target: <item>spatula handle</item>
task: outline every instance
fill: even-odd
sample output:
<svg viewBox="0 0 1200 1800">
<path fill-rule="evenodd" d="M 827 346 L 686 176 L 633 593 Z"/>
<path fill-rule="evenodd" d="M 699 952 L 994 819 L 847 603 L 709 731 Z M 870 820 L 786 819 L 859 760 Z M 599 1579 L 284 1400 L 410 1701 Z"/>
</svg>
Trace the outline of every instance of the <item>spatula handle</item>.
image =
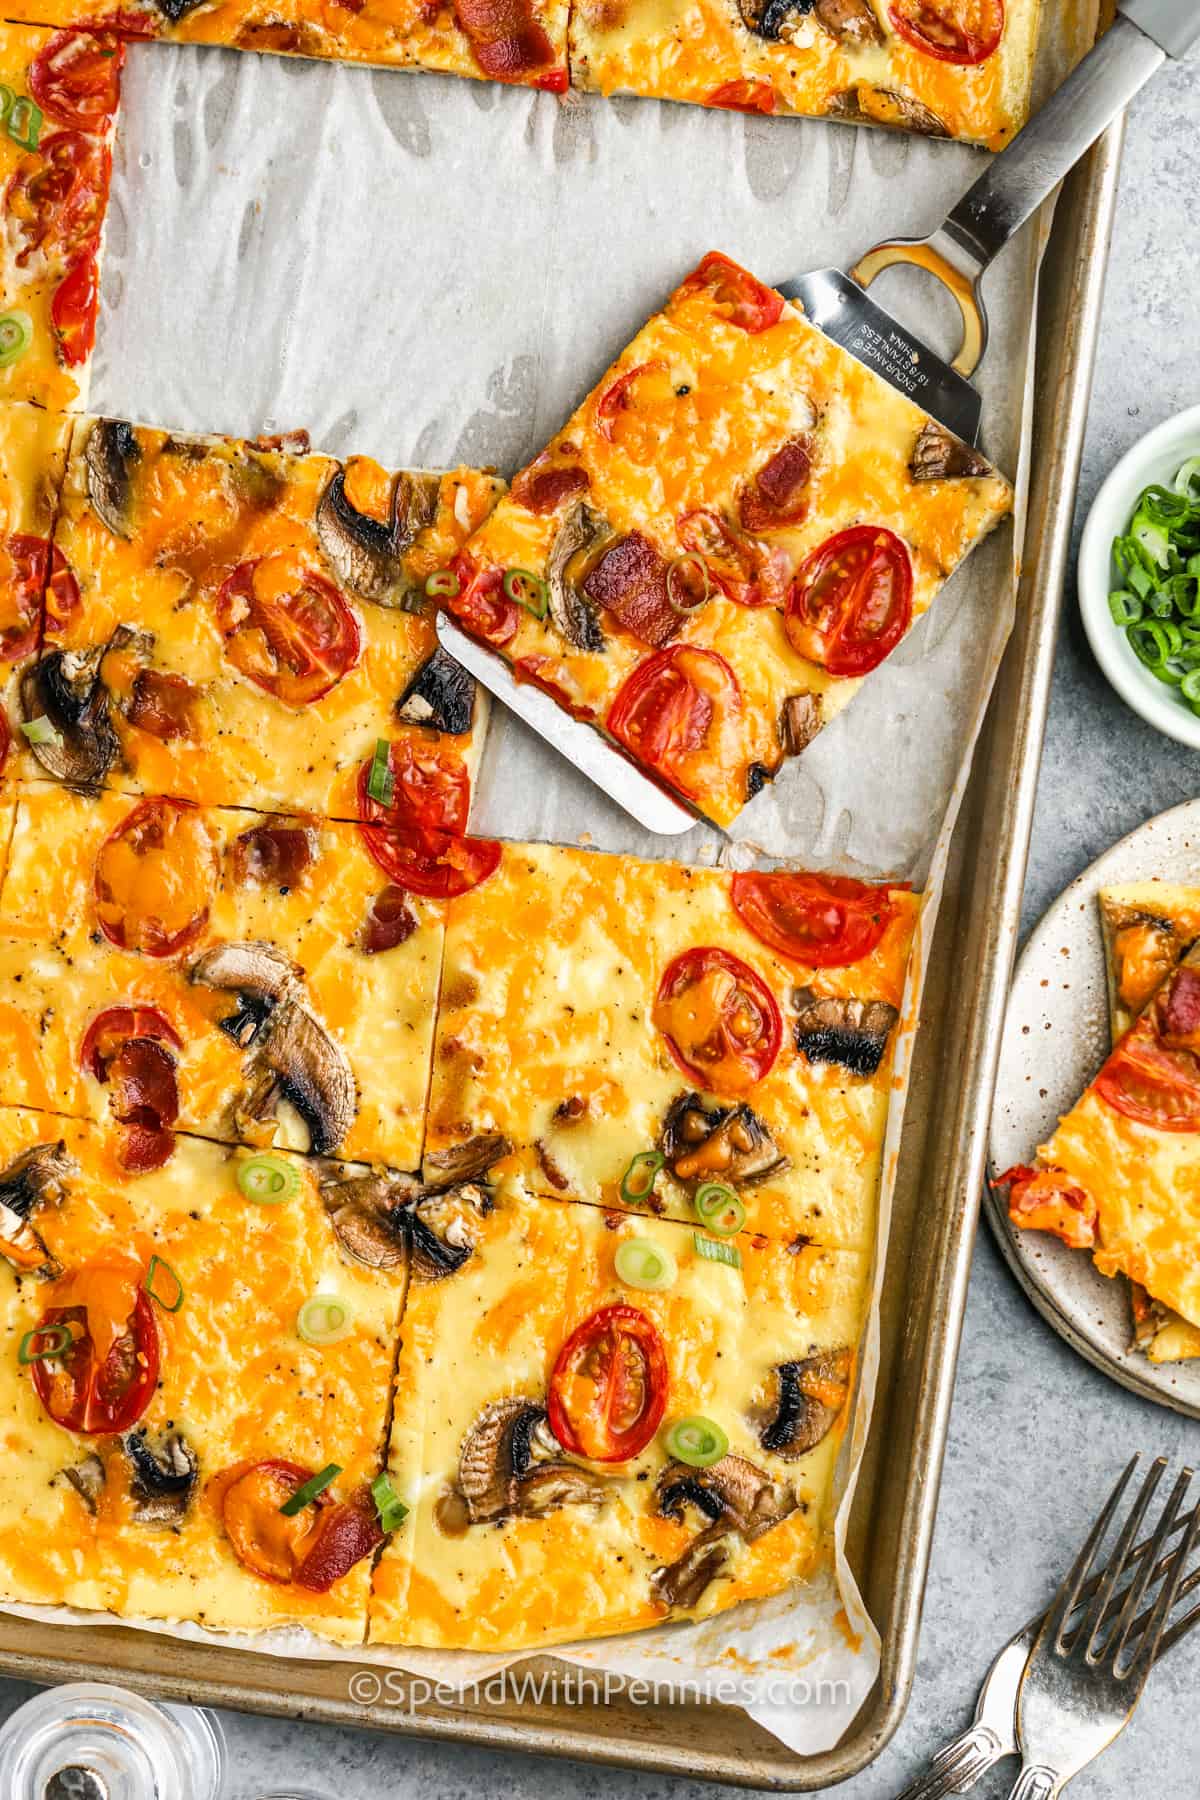
<svg viewBox="0 0 1200 1800">
<path fill-rule="evenodd" d="M 1138 19 L 1121 16 L 1045 105 L 998 156 L 948 216 L 942 231 L 955 243 L 960 257 L 978 276 L 1165 61 L 1167 43 L 1185 48 L 1200 35 L 1200 7 L 1191 0 L 1125 0 L 1124 10 Z M 1152 24 L 1160 29 L 1160 41 L 1147 34 Z M 1182 18 L 1184 5 L 1191 16 Z"/>
</svg>

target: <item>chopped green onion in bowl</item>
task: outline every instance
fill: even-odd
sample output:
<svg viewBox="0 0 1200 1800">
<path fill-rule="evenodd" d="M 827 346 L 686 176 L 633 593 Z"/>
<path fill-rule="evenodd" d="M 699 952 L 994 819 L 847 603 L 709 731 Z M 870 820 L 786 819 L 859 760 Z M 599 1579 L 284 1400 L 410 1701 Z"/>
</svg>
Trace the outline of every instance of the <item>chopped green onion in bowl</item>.
<svg viewBox="0 0 1200 1800">
<path fill-rule="evenodd" d="M 1108 612 L 1141 665 L 1162 684 L 1178 691 L 1181 701 L 1200 718 L 1200 454 L 1185 460 L 1170 485 L 1154 482 L 1141 490 L 1126 530 L 1112 540 L 1112 560 L 1122 580 L 1108 593 Z"/>
</svg>

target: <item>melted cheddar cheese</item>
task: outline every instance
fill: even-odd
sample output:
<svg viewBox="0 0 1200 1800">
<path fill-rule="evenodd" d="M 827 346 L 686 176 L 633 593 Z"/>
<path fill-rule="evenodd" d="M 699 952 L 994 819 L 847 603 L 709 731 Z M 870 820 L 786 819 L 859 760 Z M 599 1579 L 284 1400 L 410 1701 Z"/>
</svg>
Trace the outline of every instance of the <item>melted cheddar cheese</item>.
<svg viewBox="0 0 1200 1800">
<path fill-rule="evenodd" d="M 403 943 L 373 954 L 363 948 L 368 911 L 387 884 L 351 825 L 261 819 L 248 812 L 205 810 L 195 820 L 212 851 L 203 892 L 192 892 L 186 904 L 204 916 L 202 927 L 179 954 L 160 957 L 118 948 L 101 931 L 94 876 L 102 845 L 136 812 L 140 803 L 118 794 L 83 797 L 52 784 L 22 787 L 7 878 L 0 896 L 0 1100 L 102 1121 L 110 1119 L 109 1091 L 80 1068 L 80 1047 L 91 1020 L 113 1005 L 140 1005 L 159 1009 L 182 1041 L 177 1060 L 181 1128 L 226 1141 L 245 1141 L 250 1128 L 243 1115 L 248 1086 L 245 1052 L 219 1025 L 234 1010 L 234 995 L 193 983 L 188 974 L 197 958 L 223 942 L 273 945 L 300 969 L 302 997 L 349 1064 L 357 1092 L 353 1121 L 337 1153 L 412 1169 L 420 1160 L 436 997 L 441 963 L 444 903 L 410 894 L 413 930 Z M 312 860 L 292 887 L 263 886 L 239 876 L 234 854 L 237 841 L 262 825 L 307 830 Z M 149 914 L 179 902 L 167 870 L 146 856 L 136 901 Z M 307 1148 L 309 1134 L 285 1102 L 278 1122 L 264 1120 L 251 1139 Z"/>
<path fill-rule="evenodd" d="M 48 619 L 47 647 L 83 653 L 108 643 L 122 626 L 140 634 L 101 669 L 121 750 L 106 783 L 127 792 L 172 794 L 206 805 L 250 805 L 267 810 L 307 809 L 326 817 L 357 818 L 356 779 L 382 737 L 438 746 L 439 755 L 473 770 L 482 742 L 484 710 L 476 700 L 476 729 L 447 736 L 397 722 L 396 707 L 437 646 L 432 620 L 400 604 L 452 557 L 465 538 L 487 515 L 504 485 L 489 474 L 465 468 L 437 477 L 431 519 L 414 535 L 386 603 L 357 593 L 323 544 L 317 513 L 335 478 L 343 479 L 346 501 L 379 529 L 387 524 L 397 483 L 426 478 L 392 475 L 357 457 L 344 466 L 321 455 L 298 455 L 228 439 L 190 438 L 141 427 L 133 431 L 127 496 L 120 517 L 98 511 L 88 453 L 97 421 L 77 423 L 54 543 L 79 583 L 80 603 L 64 620 Z M 327 689 L 309 698 L 273 680 L 271 652 L 237 626 L 244 600 L 235 593 L 239 569 L 263 598 L 303 624 L 306 606 L 316 632 L 325 629 L 329 605 L 339 608 L 340 632 L 358 640 L 331 664 Z M 185 712 L 167 728 L 135 703 L 138 682 L 188 682 Z"/>
<path fill-rule="evenodd" d="M 640 533 L 668 564 L 696 545 L 683 521 L 707 513 L 745 543 L 770 571 L 774 603 L 747 605 L 728 597 L 713 578 L 700 610 L 676 621 L 669 644 L 717 653 L 736 679 L 741 701 L 724 719 L 725 739 L 687 798 L 712 821 L 727 826 L 755 790 L 754 771 L 774 772 L 792 749 L 783 726 L 784 702 L 801 695 L 814 714 L 809 738 L 849 703 L 862 677 L 832 673 L 796 652 L 785 630 L 782 602 L 791 579 L 809 557 L 838 532 L 857 526 L 881 527 L 901 541 L 912 573 L 912 620 L 919 619 L 963 557 L 1009 511 L 1012 490 L 994 470 L 971 478 L 915 480 L 909 466 L 928 418 L 918 407 L 836 345 L 786 302 L 776 322 L 754 332 L 734 322 L 711 284 L 689 278 L 643 329 L 466 547 L 470 564 L 483 571 L 519 568 L 550 578 L 555 541 L 581 500 L 578 487 L 553 508 L 535 510 L 518 498 L 542 467 L 582 470 L 582 500 L 615 536 Z M 554 622 L 514 607 L 515 628 L 498 647 L 520 673 L 541 683 L 574 712 L 611 731 L 614 701 L 630 675 L 658 653 L 601 609 L 602 650 L 575 647 Z M 746 486 L 785 445 L 805 439 L 812 461 L 801 520 L 753 534 L 738 525 Z M 464 606 L 460 622 L 477 630 L 479 618 Z"/>
<path fill-rule="evenodd" d="M 784 1172 L 740 1190 L 749 1230 L 863 1249 L 872 1241 L 895 1030 L 875 1075 L 857 1076 L 835 1062 L 810 1062 L 794 1044 L 793 989 L 809 985 L 820 995 L 900 1002 L 919 898 L 894 891 L 895 915 L 872 954 L 849 967 L 817 969 L 781 958 L 750 932 L 730 902 L 730 873 L 542 845 L 507 845 L 497 872 L 476 889 L 449 902 L 426 1145 L 426 1157 L 482 1132 L 500 1132 L 513 1147 L 495 1173 L 534 1192 L 619 1207 L 621 1180 L 635 1154 L 657 1146 L 670 1104 L 696 1086 L 679 1069 L 654 1018 L 659 986 L 672 959 L 693 948 L 713 946 L 736 956 L 762 980 L 780 1008 L 783 1043 L 765 1077 L 736 1092 L 709 1093 L 709 1107 L 747 1101 L 791 1164 Z M 656 1180 L 654 1204 L 680 1220 L 695 1218 L 689 1191 L 663 1169 Z"/>
<path fill-rule="evenodd" d="M 377 1566 L 370 1607 L 371 1641 L 494 1650 L 530 1647 L 649 1626 L 669 1615 L 650 1578 L 684 1554 L 704 1523 L 690 1506 L 677 1521 L 658 1511 L 655 1483 L 667 1464 L 666 1427 L 672 1419 L 700 1413 L 722 1426 L 733 1455 L 746 1458 L 790 1495 L 793 1510 L 751 1542 L 730 1533 L 722 1566 L 694 1601 L 669 1616 L 707 1616 L 744 1600 L 777 1592 L 810 1571 L 825 1545 L 832 1479 L 845 1413 L 811 1451 L 789 1462 L 763 1449 L 759 1433 L 778 1405 L 778 1364 L 857 1344 L 868 1260 L 857 1253 L 808 1248 L 797 1253 L 742 1237 L 740 1269 L 701 1258 L 688 1228 L 658 1219 L 633 1219 L 507 1193 L 475 1228 L 473 1253 L 458 1271 L 440 1282 L 410 1284 L 397 1374 L 389 1466 L 394 1487 L 413 1507 L 404 1529 L 389 1542 Z M 490 1523 L 455 1522 L 445 1502 L 455 1487 L 464 1440 L 486 1406 L 517 1395 L 543 1407 L 557 1352 L 573 1330 L 598 1309 L 618 1301 L 634 1305 L 655 1325 L 665 1352 L 668 1382 L 664 1428 L 633 1461 L 583 1466 L 603 1482 L 599 1504 L 566 1504 L 540 1517 L 509 1516 Z M 668 1292 L 638 1293 L 621 1284 L 613 1266 L 617 1247 L 631 1237 L 649 1237 L 674 1257 L 679 1276 Z"/>
<path fill-rule="evenodd" d="M 353 1644 L 363 1638 L 371 1564 L 362 1560 L 324 1595 L 262 1579 L 240 1563 L 222 1527 L 219 1475 L 238 1463 L 280 1458 L 317 1470 L 334 1461 L 343 1467 L 333 1493 L 342 1497 L 379 1472 L 404 1272 L 372 1273 L 346 1260 L 317 1191 L 312 1165 L 296 1158 L 299 1190 L 278 1206 L 251 1205 L 236 1187 L 237 1153 L 210 1143 L 181 1138 L 166 1167 L 133 1179 L 125 1173 L 91 1125 L 34 1112 L 0 1109 L 0 1171 L 37 1144 L 61 1144 L 74 1165 L 61 1202 L 39 1204 L 32 1215 L 40 1236 L 65 1273 L 61 1283 L 20 1276 L 0 1257 L 0 1599 L 97 1609 L 120 1617 L 189 1620 L 217 1629 L 256 1630 L 300 1622 L 320 1637 Z M 160 1347 L 160 1383 L 141 1421 L 153 1446 L 169 1428 L 180 1432 L 200 1464 L 196 1491 L 180 1525 L 137 1522 L 120 1439 L 79 1435 L 56 1424 L 43 1410 L 17 1348 L 48 1306 L 70 1298 L 72 1280 L 94 1263 L 117 1262 L 143 1274 L 156 1254 L 177 1274 L 184 1296 L 176 1312 L 153 1306 Z M 318 1349 L 297 1335 L 298 1310 L 314 1295 L 338 1297 L 352 1310 L 352 1329 L 344 1340 Z M 65 1476 L 90 1454 L 99 1454 L 106 1476 L 93 1512 Z"/>
<path fill-rule="evenodd" d="M 577 0 L 571 19 L 571 59 L 573 84 L 605 93 L 630 92 L 660 98 L 739 107 L 752 112 L 821 115 L 966 139 L 999 150 L 1020 128 L 1027 115 L 1042 0 L 1006 0 L 1004 32 L 995 50 L 977 65 L 946 62 L 911 43 L 897 31 L 885 0 L 867 0 L 876 25 L 876 41 L 855 41 L 835 29 L 839 6 L 826 0 L 831 26 L 810 6 L 786 14 L 776 37 L 762 35 L 747 22 L 763 11 L 750 0 L 743 9 L 735 0 Z"/>
<path fill-rule="evenodd" d="M 0 763 L 0 774 L 36 773 L 36 765 L 18 723 L 24 717 L 19 698 L 20 675 L 33 659 L 41 635 L 44 573 L 64 471 L 70 420 L 27 403 L 0 403 Z"/>
</svg>

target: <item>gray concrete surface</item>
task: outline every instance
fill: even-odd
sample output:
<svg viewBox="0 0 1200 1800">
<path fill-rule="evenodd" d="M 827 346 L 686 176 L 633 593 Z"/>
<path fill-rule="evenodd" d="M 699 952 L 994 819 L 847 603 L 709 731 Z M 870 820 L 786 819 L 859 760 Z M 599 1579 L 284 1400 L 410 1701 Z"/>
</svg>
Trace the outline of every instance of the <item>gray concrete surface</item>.
<svg viewBox="0 0 1200 1800">
<path fill-rule="evenodd" d="M 940 1739 L 965 1723 L 989 1656 L 1048 1593 L 1124 1457 L 1135 1447 L 1196 1459 L 1200 1428 L 1121 1391 L 1072 1354 L 1028 1306 L 984 1235 L 977 1251 L 926 1609 L 919 1669 L 909 1712 L 893 1744 L 870 1770 L 841 1791 L 851 1800 L 881 1800 L 900 1791 Z M 1135 106 L 1128 144 L 1077 521 L 1115 458 L 1152 425 L 1200 399 L 1196 132 L 1200 122 L 1200 63 L 1169 71 Z M 1087 651 L 1070 595 L 1060 650 L 1026 898 L 1027 924 L 1100 851 L 1143 819 L 1196 793 L 1200 760 L 1144 726 L 1108 689 Z M 373 1734 L 226 1715 L 234 1765 L 229 1800 L 245 1800 L 295 1784 L 343 1800 L 449 1800 L 480 1791 L 493 1800 L 698 1799 L 711 1788 L 601 1769 L 387 1740 Z M 1200 1635 L 1157 1673 L 1131 1730 L 1071 1791 L 1096 1800 L 1154 1793 L 1161 1800 L 1196 1795 L 1200 1757 Z M 0 1714 L 19 1702 L 28 1690 L 0 1682 Z M 977 1792 L 986 1797 L 1008 1791 L 997 1778 Z"/>
</svg>

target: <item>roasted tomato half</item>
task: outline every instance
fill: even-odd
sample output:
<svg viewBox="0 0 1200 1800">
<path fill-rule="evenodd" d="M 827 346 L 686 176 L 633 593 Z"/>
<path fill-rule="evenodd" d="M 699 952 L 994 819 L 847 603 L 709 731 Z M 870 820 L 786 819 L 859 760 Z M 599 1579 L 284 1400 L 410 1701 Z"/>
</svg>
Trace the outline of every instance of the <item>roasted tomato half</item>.
<svg viewBox="0 0 1200 1800">
<path fill-rule="evenodd" d="M 226 656 L 243 675 L 287 705 L 300 706 L 315 702 L 331 691 L 359 662 L 363 638 L 357 614 L 338 589 L 297 555 L 279 552 L 239 564 L 224 582 L 216 597 L 216 618 L 226 641 Z"/>
<path fill-rule="evenodd" d="M 94 250 L 85 250 L 74 258 L 52 297 L 50 314 L 59 360 L 67 367 L 78 367 L 86 361 L 94 346 L 99 295 L 98 265 Z"/>
<path fill-rule="evenodd" d="M 993 54 L 1000 44 L 1005 26 L 1004 0 L 894 0 L 889 9 L 890 22 L 903 39 L 924 53 L 939 60 L 964 65 L 978 64 Z"/>
<path fill-rule="evenodd" d="M 151 797 L 138 803 L 102 846 L 97 857 L 93 886 L 98 919 L 105 936 L 117 947 L 159 958 L 176 954 L 194 942 L 206 926 L 219 872 L 216 854 L 201 812 L 183 801 Z"/>
<path fill-rule="evenodd" d="M 118 106 L 120 90 L 120 73 L 124 59 L 124 42 L 112 32 L 65 31 L 57 34 L 39 53 L 29 68 L 29 91 L 46 114 L 58 122 L 82 131 L 103 132 Z"/>
<path fill-rule="evenodd" d="M 703 103 L 711 107 L 767 116 L 774 114 L 778 99 L 773 85 L 768 81 L 740 78 L 724 83 L 708 94 Z"/>
<path fill-rule="evenodd" d="M 414 828 L 399 828 L 359 823 L 359 831 L 372 858 L 392 883 L 411 892 L 438 898 L 452 898 L 475 887 L 490 876 L 500 864 L 503 846 L 493 840 L 466 837 L 459 834 Z"/>
<path fill-rule="evenodd" d="M 42 537 L 26 534 L 13 534 L 0 541 L 0 661 L 16 661 L 36 651 L 39 634 L 43 587 L 47 587 L 49 608 L 56 619 L 63 610 L 69 615 L 79 604 L 79 587 L 61 551 Z M 47 557 L 51 564 L 47 583 Z"/>
<path fill-rule="evenodd" d="M 470 633 L 498 647 L 505 645 L 515 636 L 521 621 L 521 608 L 503 592 L 504 572 L 499 568 L 478 569 L 464 556 L 459 556 L 453 566 L 460 583 L 460 592 L 446 602 L 448 608 Z"/>
<path fill-rule="evenodd" d="M 98 1015 L 88 1028 L 80 1049 L 80 1067 L 95 1080 L 112 1088 L 110 1105 L 113 1116 L 125 1127 L 120 1157 L 123 1167 L 137 1174 L 162 1166 L 174 1151 L 173 1126 L 179 1115 L 177 1056 L 183 1045 L 170 1021 L 156 1008 L 133 1005 L 110 1008 Z"/>
<path fill-rule="evenodd" d="M 315 1470 L 287 1460 L 268 1460 L 231 1470 L 222 1480 L 221 1511 L 224 1528 L 237 1557 L 251 1571 L 266 1580 L 280 1584 L 290 1583 L 320 1528 L 321 1514 L 334 1503 L 327 1492 L 317 1496 L 314 1504 L 291 1516 L 281 1513 L 281 1507 L 314 1476 Z"/>
<path fill-rule="evenodd" d="M 745 1092 L 766 1076 L 776 1060 L 782 1041 L 782 1020 L 775 998 L 757 973 L 735 955 L 716 947 L 694 947 L 669 963 L 659 986 L 652 1017 L 679 1069 L 702 1090 L 721 1095 Z"/>
<path fill-rule="evenodd" d="M 1118 1044 L 1096 1078 L 1095 1091 L 1103 1102 L 1129 1119 L 1163 1132 L 1186 1133 L 1200 1131 L 1200 1058 L 1190 1049 L 1166 1047 L 1157 1037 L 1149 1020 L 1140 1021 Z"/>
<path fill-rule="evenodd" d="M 603 1307 L 581 1323 L 560 1350 L 551 1376 L 548 1398 L 549 1423 L 556 1438 L 569 1453 L 600 1462 L 626 1461 L 638 1455 L 653 1438 L 661 1423 L 668 1400 L 669 1380 L 665 1351 L 655 1324 L 637 1307 L 621 1303 Z"/>
<path fill-rule="evenodd" d="M 406 737 L 392 742 L 389 747 L 389 767 L 392 783 L 392 800 L 386 805 L 372 798 L 368 787 L 374 759 L 369 759 L 360 769 L 357 785 L 358 814 L 362 823 L 456 833 L 465 831 L 470 803 L 470 784 L 468 770 L 461 756 L 453 749 L 437 747 L 430 739 Z"/>
<path fill-rule="evenodd" d="M 752 334 L 756 334 L 776 324 L 783 314 L 784 304 L 782 296 L 759 281 L 747 271 L 719 252 L 711 252 L 704 257 L 698 267 L 684 282 L 680 291 L 685 294 L 707 289 L 718 312 L 732 324 Z"/>
<path fill-rule="evenodd" d="M 1098 1211 L 1095 1201 L 1081 1188 L 1070 1183 L 1061 1171 L 1017 1166 L 996 1177 L 994 1186 L 1009 1188 L 1009 1214 L 1013 1223 L 1023 1229 L 1044 1231 L 1058 1237 L 1071 1248 L 1093 1248 L 1096 1242 Z"/>
<path fill-rule="evenodd" d="M 5 193 L 5 210 L 14 223 L 21 246 L 15 260 L 24 268 L 38 251 L 60 265 L 69 265 L 83 252 L 94 252 L 99 241 L 111 174 L 111 153 L 103 143 L 77 130 L 63 130 L 44 138 L 37 149 L 22 156 Z"/>
<path fill-rule="evenodd" d="M 612 736 L 644 764 L 688 797 L 699 800 L 725 776 L 737 759 L 731 739 L 733 726 L 743 702 L 734 672 L 719 653 L 684 643 L 665 648 L 636 667 L 619 691 L 606 720 Z"/>
<path fill-rule="evenodd" d="M 86 1265 L 55 1284 L 54 1302 L 39 1320 L 39 1333 L 60 1327 L 70 1331 L 72 1343 L 59 1354 L 32 1362 L 34 1388 L 47 1415 L 63 1428 L 80 1434 L 117 1435 L 131 1428 L 147 1408 L 157 1386 L 160 1358 L 159 1336 L 151 1302 L 142 1287 L 143 1271 L 129 1264 L 98 1262 Z M 33 1340 L 33 1349 L 48 1347 L 53 1339 Z"/>
<path fill-rule="evenodd" d="M 892 532 L 881 527 L 856 526 L 832 536 L 809 557 L 796 576 L 785 606 L 785 630 L 795 652 L 838 676 L 863 676 L 879 665 L 904 637 L 912 618 L 912 569 L 907 548 Z"/>
<path fill-rule="evenodd" d="M 897 911 L 892 888 L 873 886 L 845 877 L 782 873 L 737 873 L 731 883 L 731 901 L 743 922 L 760 941 L 787 958 L 811 967 L 840 967 L 860 962 L 876 948 Z"/>
</svg>

